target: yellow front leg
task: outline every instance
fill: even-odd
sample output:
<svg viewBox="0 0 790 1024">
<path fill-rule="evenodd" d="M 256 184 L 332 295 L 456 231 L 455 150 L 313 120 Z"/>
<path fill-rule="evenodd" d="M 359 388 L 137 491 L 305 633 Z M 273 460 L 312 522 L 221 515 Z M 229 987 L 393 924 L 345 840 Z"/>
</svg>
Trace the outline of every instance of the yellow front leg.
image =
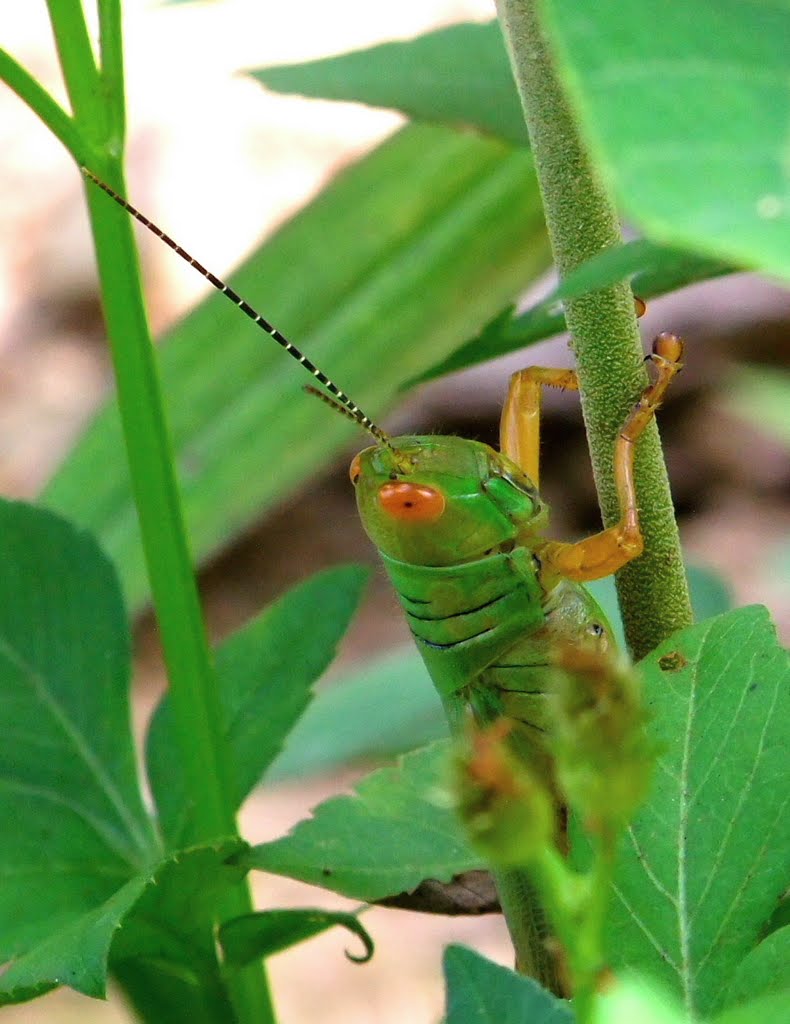
<svg viewBox="0 0 790 1024">
<path fill-rule="evenodd" d="M 640 526 L 633 472 L 635 444 L 661 403 L 672 380 L 682 368 L 683 341 L 669 332 L 656 336 L 649 358 L 656 370 L 656 378 L 643 392 L 621 430 L 616 442 L 614 468 L 621 517 L 616 525 L 576 543 L 549 542 L 535 548 L 542 565 L 542 574 L 584 582 L 613 574 L 642 552 L 644 544 Z"/>
</svg>

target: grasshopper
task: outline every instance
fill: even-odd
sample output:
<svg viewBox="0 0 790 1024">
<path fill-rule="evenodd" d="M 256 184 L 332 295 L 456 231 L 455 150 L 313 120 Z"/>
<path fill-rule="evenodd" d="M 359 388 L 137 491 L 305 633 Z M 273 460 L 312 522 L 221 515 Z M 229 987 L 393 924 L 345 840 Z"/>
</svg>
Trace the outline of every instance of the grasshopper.
<svg viewBox="0 0 790 1024">
<path fill-rule="evenodd" d="M 341 389 L 253 307 L 104 182 L 83 167 L 83 174 L 186 261 L 307 370 L 322 388 L 307 388 L 370 433 L 376 442 L 355 456 L 349 470 L 363 527 L 378 551 L 401 603 L 416 644 L 444 705 L 452 734 L 460 733 L 469 714 L 484 725 L 503 717 L 512 723 L 511 738 L 519 757 L 544 776 L 551 777 L 545 677 L 554 651 L 572 646 L 603 655 L 615 647 L 611 627 L 584 583 L 616 572 L 643 551 L 633 468 L 635 446 L 682 365 L 683 342 L 670 332 L 657 335 L 649 358 L 654 378 L 639 397 L 618 434 L 614 468 L 621 517 L 615 525 L 574 544 L 547 540 L 548 509 L 539 494 L 540 403 L 543 386 L 579 390 L 575 370 L 531 367 L 512 375 L 500 421 L 500 452 L 482 443 L 453 436 L 387 435 Z M 528 883 L 505 871 L 496 879 L 522 970 L 538 974 L 553 988 L 563 987 L 549 963 L 541 966 L 538 948 L 546 937 L 539 922 L 530 935 L 510 918 L 509 906 L 523 904 Z M 532 946 L 532 964 L 524 948 Z"/>
</svg>

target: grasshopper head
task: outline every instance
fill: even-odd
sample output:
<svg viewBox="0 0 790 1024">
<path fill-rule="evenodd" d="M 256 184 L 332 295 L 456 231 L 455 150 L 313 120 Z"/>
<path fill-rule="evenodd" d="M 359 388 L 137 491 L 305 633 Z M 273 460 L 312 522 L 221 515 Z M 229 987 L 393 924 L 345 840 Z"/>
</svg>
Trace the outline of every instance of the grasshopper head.
<svg viewBox="0 0 790 1024">
<path fill-rule="evenodd" d="M 366 532 L 377 548 L 392 558 L 415 564 L 436 566 L 457 564 L 510 548 L 517 544 L 527 544 L 546 527 L 547 511 L 530 479 L 512 462 L 483 443 L 446 436 L 405 436 L 392 439 L 392 449 L 379 444 L 362 451 L 353 461 L 349 472 L 356 489 L 359 512 Z"/>
</svg>

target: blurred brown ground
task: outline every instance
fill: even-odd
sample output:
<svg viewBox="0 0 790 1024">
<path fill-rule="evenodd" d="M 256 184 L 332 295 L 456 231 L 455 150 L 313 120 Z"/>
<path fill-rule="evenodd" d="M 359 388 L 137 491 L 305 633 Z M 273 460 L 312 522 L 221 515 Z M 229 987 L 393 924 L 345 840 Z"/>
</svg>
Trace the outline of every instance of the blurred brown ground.
<svg viewBox="0 0 790 1024">
<path fill-rule="evenodd" d="M 334 170 L 390 132 L 400 119 L 386 112 L 272 96 L 234 72 L 240 68 L 316 57 L 470 18 L 488 18 L 494 8 L 484 0 L 410 0 L 393 7 L 346 0 L 330 5 L 301 0 L 274 7 L 250 0 L 166 8 L 128 2 L 129 177 L 135 201 L 219 273 L 321 187 Z M 78 175 L 58 145 L 9 91 L 0 87 L 0 494 L 34 497 L 107 389 L 109 373 Z M 688 365 L 660 419 L 688 559 L 717 569 L 731 584 L 738 603 L 761 601 L 772 609 L 784 638 L 790 637 L 790 586 L 774 567 L 776 546 L 790 541 L 790 455 L 779 442 L 734 418 L 725 408 L 728 369 L 739 359 L 789 366 L 790 297 L 772 284 L 745 275 L 689 290 L 652 304 L 643 323 L 646 337 L 665 327 L 689 337 Z M 504 963 L 510 958 L 504 927 L 496 917 L 464 922 L 376 909 L 365 918 L 378 946 L 372 964 L 354 967 L 342 954 L 354 941 L 333 932 L 272 960 L 271 972 L 283 1024 L 434 1021 L 441 1015 L 440 951 L 450 941 L 466 942 Z M 376 558 L 357 525 L 345 464 L 338 464 L 253 530 L 204 572 L 203 585 L 211 631 L 217 637 L 238 626 L 287 585 L 328 563 Z M 556 535 L 570 537 L 598 529 L 597 510 L 577 410 L 570 395 L 547 402 L 543 489 L 553 508 Z M 491 439 L 508 375 L 521 361 L 511 358 L 427 388 L 394 419 L 397 429 L 425 428 Z M 350 784 L 351 776 L 264 791 L 244 811 L 244 834 L 254 842 L 281 834 L 324 796 Z M 192 272 L 153 239 L 143 241 L 152 323 L 160 329 L 185 310 L 203 286 Z M 382 574 L 377 572 L 365 605 L 340 656 L 345 665 L 408 638 Z M 127 1021 L 116 1000 L 106 1005 L 61 992 L 4 1013 L 13 1024 Z M 18 5 L 18 22 L 3 43 L 50 83 L 53 78 L 47 22 L 37 5 Z M 145 618 L 138 627 L 135 717 L 140 730 L 162 686 L 162 675 L 152 622 Z M 260 876 L 255 880 L 262 904 L 341 906 L 342 900 L 291 882 Z M 527 361 L 567 365 L 568 351 L 560 339 L 530 351 Z"/>
</svg>

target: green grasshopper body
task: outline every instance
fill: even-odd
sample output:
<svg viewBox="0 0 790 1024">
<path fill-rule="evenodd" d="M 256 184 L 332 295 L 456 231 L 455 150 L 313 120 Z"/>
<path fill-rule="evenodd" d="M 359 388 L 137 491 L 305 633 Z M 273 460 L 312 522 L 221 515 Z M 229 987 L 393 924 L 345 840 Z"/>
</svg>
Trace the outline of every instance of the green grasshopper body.
<svg viewBox="0 0 790 1024">
<path fill-rule="evenodd" d="M 605 651 L 614 644 L 612 632 L 598 604 L 584 587 L 565 578 L 545 580 L 540 557 L 549 512 L 529 478 L 508 458 L 484 444 L 455 437 L 409 436 L 392 438 L 390 447 L 380 445 L 366 449 L 352 463 L 351 473 L 363 526 L 378 550 L 404 610 L 412 635 L 456 729 L 462 705 L 468 705 L 482 723 L 504 715 L 516 722 L 528 751 L 542 753 L 546 724 L 546 670 L 557 647 L 573 642 Z"/>
</svg>

